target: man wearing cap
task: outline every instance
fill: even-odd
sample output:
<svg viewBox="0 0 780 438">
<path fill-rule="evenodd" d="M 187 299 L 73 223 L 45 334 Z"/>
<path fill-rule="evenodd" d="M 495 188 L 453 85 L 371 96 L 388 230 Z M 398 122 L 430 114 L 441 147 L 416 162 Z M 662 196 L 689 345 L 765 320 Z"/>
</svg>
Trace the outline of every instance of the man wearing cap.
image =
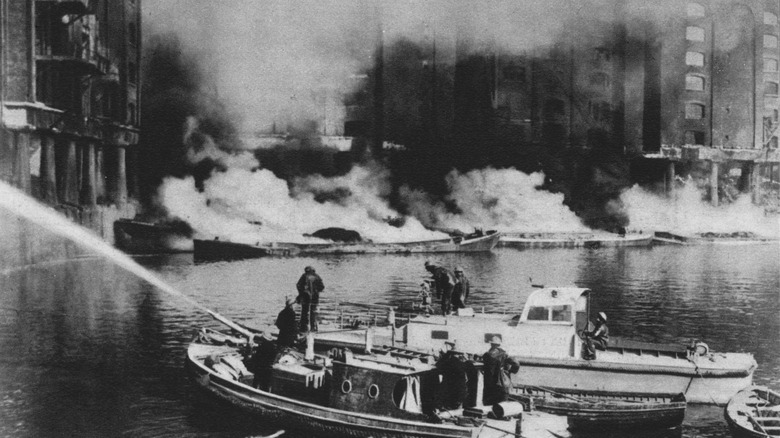
<svg viewBox="0 0 780 438">
<path fill-rule="evenodd" d="M 606 323 L 608 318 L 604 312 L 599 312 L 593 331 L 583 331 L 583 335 L 585 343 L 585 350 L 583 353 L 583 358 L 587 360 L 592 360 L 596 358 L 596 349 L 602 350 L 606 350 L 607 343 L 609 338 L 609 331 Z"/>
<path fill-rule="evenodd" d="M 462 352 L 457 351 L 455 341 L 446 341 L 445 346 L 446 350 L 436 363 L 436 368 L 441 372 L 442 378 L 437 395 L 437 406 L 445 410 L 451 410 L 461 408 L 468 397 L 468 381 L 467 372 L 474 367 L 466 358 Z"/>
<path fill-rule="evenodd" d="M 319 295 L 324 289 L 324 285 L 322 280 L 313 267 L 306 266 L 304 272 L 297 283 L 298 296 L 296 301 L 301 303 L 302 307 L 300 325 L 300 331 L 305 332 L 309 331 L 309 324 L 311 320 L 311 331 L 317 331 L 316 313 L 319 300 Z"/>
<path fill-rule="evenodd" d="M 468 297 L 470 290 L 469 280 L 465 276 L 462 267 L 456 267 L 455 271 L 455 284 L 453 289 L 452 304 L 453 309 L 457 310 L 466 307 L 465 303 Z"/>
<path fill-rule="evenodd" d="M 499 336 L 493 336 L 490 342 L 491 346 L 490 350 L 483 355 L 484 373 L 484 385 L 483 404 L 490 406 L 505 401 L 508 392 L 512 386 L 512 382 L 509 374 L 516 373 L 519 369 L 519 364 L 509 356 L 507 352 L 500 347 L 502 341 Z"/>
<path fill-rule="evenodd" d="M 451 305 L 452 295 L 455 283 L 455 277 L 450 271 L 445 268 L 426 261 L 425 263 L 425 267 L 433 276 L 437 298 L 441 298 L 442 306 L 442 311 L 444 315 L 448 315 L 451 310 Z"/>
<path fill-rule="evenodd" d="M 295 299 L 291 297 L 287 297 L 284 309 L 281 310 L 278 315 L 275 323 L 279 331 L 277 339 L 277 346 L 279 350 L 288 347 L 294 347 L 297 337 L 296 315 L 293 306 L 295 303 Z"/>
</svg>

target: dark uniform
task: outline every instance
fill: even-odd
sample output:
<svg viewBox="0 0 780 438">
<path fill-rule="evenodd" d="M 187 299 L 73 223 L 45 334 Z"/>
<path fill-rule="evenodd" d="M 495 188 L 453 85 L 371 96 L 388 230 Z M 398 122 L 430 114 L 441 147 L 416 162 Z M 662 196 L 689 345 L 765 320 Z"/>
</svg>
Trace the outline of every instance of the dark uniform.
<svg viewBox="0 0 780 438">
<path fill-rule="evenodd" d="M 276 319 L 276 327 L 280 330 L 277 339 L 277 346 L 280 350 L 286 347 L 293 347 L 297 339 L 296 313 L 293 308 L 294 300 L 288 298 L 285 308 L 281 310 Z"/>
<path fill-rule="evenodd" d="M 507 354 L 507 352 L 500 348 L 500 340 L 495 336 L 491 342 L 491 349 L 483 355 L 484 371 L 484 387 L 483 404 L 490 406 L 505 401 L 507 393 L 511 388 L 511 382 L 510 373 L 516 373 L 519 369 L 519 364 Z"/>
<path fill-rule="evenodd" d="M 257 337 L 256 340 L 258 343 L 257 349 L 251 359 L 249 369 L 254 375 L 253 386 L 264 391 L 268 391 L 270 387 L 272 367 L 276 359 L 278 351 L 272 340 L 262 337 Z"/>
<path fill-rule="evenodd" d="M 445 352 L 436 364 L 437 369 L 441 370 L 442 376 L 442 380 L 440 385 L 439 400 L 437 405 L 446 410 L 458 409 L 462 407 L 468 396 L 468 384 L 467 373 L 473 366 L 461 353 L 453 351 Z"/>
<path fill-rule="evenodd" d="M 456 268 L 455 273 L 455 283 L 452 298 L 452 307 L 455 309 L 465 308 L 466 301 L 470 292 L 470 285 L 469 280 L 464 276 L 462 268 Z"/>
<path fill-rule="evenodd" d="M 426 262 L 425 266 L 428 271 L 432 273 L 435 284 L 436 294 L 437 298 L 441 298 L 442 308 L 443 315 L 447 315 L 451 312 L 451 307 L 452 296 L 455 284 L 455 277 L 450 271 L 443 267 Z"/>
<path fill-rule="evenodd" d="M 319 295 L 324 289 L 324 285 L 321 278 L 316 273 L 313 267 L 307 266 L 304 273 L 297 283 L 298 296 L 297 301 L 301 303 L 302 307 L 300 325 L 300 330 L 303 332 L 309 331 L 309 323 L 311 320 L 311 331 L 317 331 L 316 313 L 319 300 Z"/>
<path fill-rule="evenodd" d="M 593 331 L 587 331 L 583 332 L 585 344 L 585 350 L 583 353 L 583 358 L 587 360 L 591 360 L 596 358 L 596 349 L 605 350 L 609 339 L 609 331 L 606 322 L 606 315 L 602 312 L 600 312 Z"/>
</svg>

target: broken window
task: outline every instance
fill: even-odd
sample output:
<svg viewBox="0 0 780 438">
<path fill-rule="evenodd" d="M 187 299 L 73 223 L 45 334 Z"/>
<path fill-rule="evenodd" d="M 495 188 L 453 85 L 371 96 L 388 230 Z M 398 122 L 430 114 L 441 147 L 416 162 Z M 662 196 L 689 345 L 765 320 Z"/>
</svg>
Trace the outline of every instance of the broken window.
<svg viewBox="0 0 780 438">
<path fill-rule="evenodd" d="M 686 103 L 685 109 L 685 113 L 686 119 L 696 120 L 705 118 L 705 109 L 704 105 L 697 103 Z"/>
<path fill-rule="evenodd" d="M 688 145 L 704 145 L 704 132 L 691 130 L 685 131 L 684 143 Z"/>
</svg>

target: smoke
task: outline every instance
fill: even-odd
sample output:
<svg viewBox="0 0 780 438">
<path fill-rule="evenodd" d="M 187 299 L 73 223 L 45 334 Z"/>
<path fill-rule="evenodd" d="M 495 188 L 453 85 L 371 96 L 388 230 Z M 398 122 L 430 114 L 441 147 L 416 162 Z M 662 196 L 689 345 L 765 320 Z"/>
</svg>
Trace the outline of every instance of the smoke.
<svg viewBox="0 0 780 438">
<path fill-rule="evenodd" d="M 200 233 L 240 242 L 272 242 L 285 241 L 294 242 L 317 241 L 303 236 L 327 227 L 336 227 L 358 231 L 363 238 L 378 242 L 398 242 L 441 238 L 447 235 L 425 229 L 419 221 L 409 217 L 400 228 L 389 225 L 385 219 L 400 216 L 377 195 L 387 183 L 384 179 L 388 174 L 357 166 L 346 176 L 328 179 L 316 176 L 297 180 L 291 190 L 286 182 L 265 169 L 254 171 L 232 168 L 224 172 L 216 172 L 205 182 L 202 193 L 197 190 L 192 179 L 168 178 L 160 190 L 161 199 L 172 215 L 188 222 Z M 338 193 L 337 198 L 327 202 L 318 202 L 315 197 L 326 192 Z"/>
<path fill-rule="evenodd" d="M 464 174 L 454 170 L 447 175 L 446 180 L 449 192 L 445 197 L 445 202 L 435 202 L 427 193 L 403 187 L 402 196 L 409 207 L 411 213 L 429 227 L 468 229 L 478 226 L 506 231 L 566 231 L 575 232 L 588 230 L 580 221 L 574 213 L 563 204 L 563 195 L 548 192 L 538 189 L 544 181 L 544 175 L 538 172 L 529 175 L 513 169 L 486 169 L 469 171 Z"/>
<path fill-rule="evenodd" d="M 763 237 L 776 238 L 780 236 L 780 227 L 776 216 L 767 216 L 763 208 L 752 204 L 749 195 L 743 195 L 730 204 L 716 207 L 702 199 L 702 192 L 693 184 L 689 183 L 674 190 L 672 198 L 657 195 L 634 185 L 620 196 L 619 202 L 612 202 L 611 207 L 624 213 L 630 217 L 629 229 L 649 231 L 672 231 L 677 233 L 691 235 L 708 232 L 721 233 L 749 232 Z"/>
</svg>

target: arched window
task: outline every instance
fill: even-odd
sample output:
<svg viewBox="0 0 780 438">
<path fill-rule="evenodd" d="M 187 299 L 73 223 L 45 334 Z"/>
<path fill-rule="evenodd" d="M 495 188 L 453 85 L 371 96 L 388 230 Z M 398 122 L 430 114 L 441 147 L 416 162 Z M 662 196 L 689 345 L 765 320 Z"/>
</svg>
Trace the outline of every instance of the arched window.
<svg viewBox="0 0 780 438">
<path fill-rule="evenodd" d="M 686 29 L 686 39 L 690 41 L 705 41 L 705 33 L 703 28 L 692 26 L 688 26 Z"/>
<path fill-rule="evenodd" d="M 686 90 L 693 91 L 704 91 L 705 80 L 702 76 L 694 75 L 686 75 Z"/>
<path fill-rule="evenodd" d="M 764 66 L 763 70 L 766 72 L 777 72 L 778 70 L 778 60 L 773 58 L 764 58 Z"/>
<path fill-rule="evenodd" d="M 763 40 L 763 46 L 766 48 L 776 48 L 778 44 L 778 40 L 777 36 L 773 35 L 765 34 Z"/>
<path fill-rule="evenodd" d="M 686 103 L 685 110 L 685 119 L 697 120 L 705 118 L 705 109 L 704 105 L 696 103 Z"/>
<path fill-rule="evenodd" d="M 704 67 L 704 54 L 699 52 L 692 52 L 688 51 L 690 52 L 686 52 L 686 65 L 691 66 L 700 67 Z"/>
<path fill-rule="evenodd" d="M 778 16 L 773 13 L 769 12 L 764 12 L 764 24 L 774 26 L 778 24 Z"/>
<path fill-rule="evenodd" d="M 776 96 L 778 95 L 779 86 L 777 82 L 774 82 L 770 81 L 765 83 L 765 95 L 769 95 Z"/>
<path fill-rule="evenodd" d="M 705 9 L 701 4 L 697 3 L 687 3 L 687 17 L 705 17 Z"/>
</svg>

